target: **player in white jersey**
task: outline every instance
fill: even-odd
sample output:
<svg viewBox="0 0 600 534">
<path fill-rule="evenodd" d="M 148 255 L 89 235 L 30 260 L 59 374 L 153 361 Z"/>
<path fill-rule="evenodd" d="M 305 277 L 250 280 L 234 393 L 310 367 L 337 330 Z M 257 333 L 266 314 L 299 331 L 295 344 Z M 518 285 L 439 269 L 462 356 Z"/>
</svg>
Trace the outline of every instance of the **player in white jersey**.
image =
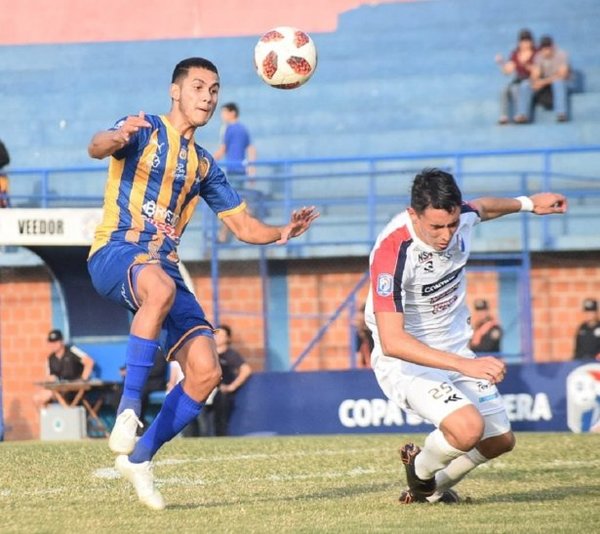
<svg viewBox="0 0 600 534">
<path fill-rule="evenodd" d="M 472 333 L 469 310 L 465 302 L 466 281 L 465 268 L 470 253 L 472 229 L 477 223 L 520 211 L 528 211 L 541 215 L 566 212 L 567 203 L 563 194 L 539 193 L 529 197 L 507 198 L 485 197 L 466 203 L 452 175 L 437 169 L 425 169 L 414 178 L 411 194 L 411 206 L 394 218 L 379 235 L 370 256 L 370 289 L 365 312 L 365 320 L 373 335 L 375 345 L 371 362 L 378 382 L 387 397 L 403 408 L 413 411 L 434 424 L 436 429 L 428 435 L 422 449 L 409 442 L 400 451 L 406 469 L 408 486 L 399 497 L 402 503 L 437 501 L 453 502 L 459 498 L 450 488 L 477 466 L 513 449 L 515 441 L 503 403 L 495 385 L 504 378 L 506 368 L 502 361 L 493 357 L 477 357 L 467 348 Z"/>
</svg>

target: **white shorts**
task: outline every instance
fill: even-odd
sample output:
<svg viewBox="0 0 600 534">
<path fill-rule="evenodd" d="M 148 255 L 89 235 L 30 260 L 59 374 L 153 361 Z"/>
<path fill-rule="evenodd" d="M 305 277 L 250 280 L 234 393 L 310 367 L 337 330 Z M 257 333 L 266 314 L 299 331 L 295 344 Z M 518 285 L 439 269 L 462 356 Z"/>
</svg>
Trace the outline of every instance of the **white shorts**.
<svg viewBox="0 0 600 534">
<path fill-rule="evenodd" d="M 510 424 L 503 401 L 496 387 L 485 380 L 468 377 L 458 373 L 435 369 L 430 369 L 416 376 L 404 374 L 401 370 L 401 365 L 386 366 L 385 373 L 378 372 L 376 367 L 375 373 L 380 386 L 387 397 L 406 411 L 415 413 L 438 427 L 443 419 L 458 409 L 473 404 L 485 419 L 485 427 L 483 439 L 510 432 Z"/>
</svg>

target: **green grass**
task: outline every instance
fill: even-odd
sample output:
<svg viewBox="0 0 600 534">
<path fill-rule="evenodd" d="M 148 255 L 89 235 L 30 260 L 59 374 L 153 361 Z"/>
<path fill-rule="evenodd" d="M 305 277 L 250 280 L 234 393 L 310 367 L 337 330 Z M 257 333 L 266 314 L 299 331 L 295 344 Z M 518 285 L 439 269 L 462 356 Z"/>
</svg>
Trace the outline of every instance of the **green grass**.
<svg viewBox="0 0 600 534">
<path fill-rule="evenodd" d="M 163 512 L 150 511 L 138 503 L 130 486 L 118 478 L 112 467 L 112 457 L 104 440 L 62 443 L 46 442 L 0 443 L 0 532 L 45 533 L 171 533 L 238 532 L 242 533 L 319 532 L 363 533 L 371 532 L 500 533 L 597 532 L 600 524 L 600 435 L 519 434 L 516 451 L 477 469 L 456 487 L 462 495 L 472 497 L 472 504 L 448 505 L 399 505 L 396 500 L 404 480 L 397 449 L 409 439 L 421 444 L 424 436 L 365 435 L 196 439 L 175 439 L 156 456 L 155 475 L 168 506 Z"/>
</svg>

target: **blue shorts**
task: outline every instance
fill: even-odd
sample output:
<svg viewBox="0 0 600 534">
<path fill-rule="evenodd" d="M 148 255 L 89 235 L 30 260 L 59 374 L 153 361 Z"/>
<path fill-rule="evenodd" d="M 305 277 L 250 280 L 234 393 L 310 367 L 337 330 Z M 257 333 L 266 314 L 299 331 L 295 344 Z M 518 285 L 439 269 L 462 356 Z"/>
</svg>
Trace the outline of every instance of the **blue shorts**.
<svg viewBox="0 0 600 534">
<path fill-rule="evenodd" d="M 162 326 L 167 335 L 163 347 L 169 360 L 189 340 L 198 336 L 207 336 L 212 337 L 214 329 L 206 318 L 203 310 L 193 294 L 186 285 L 176 264 L 166 260 L 157 259 L 136 244 L 127 242 L 111 242 L 96 251 L 88 262 L 88 268 L 94 287 L 99 294 L 135 313 L 139 308 L 139 302 L 135 290 L 137 276 L 144 265 L 157 264 L 171 277 L 175 284 L 176 290 L 174 302 Z"/>
</svg>

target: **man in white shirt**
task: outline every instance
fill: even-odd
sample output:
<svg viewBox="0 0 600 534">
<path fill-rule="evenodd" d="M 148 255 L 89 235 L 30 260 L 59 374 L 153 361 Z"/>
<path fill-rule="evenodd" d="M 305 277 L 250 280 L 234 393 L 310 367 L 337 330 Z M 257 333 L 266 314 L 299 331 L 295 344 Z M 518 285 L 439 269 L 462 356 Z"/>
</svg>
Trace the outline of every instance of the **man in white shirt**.
<svg viewBox="0 0 600 534">
<path fill-rule="evenodd" d="M 400 502 L 455 501 L 459 498 L 450 488 L 475 467 L 512 449 L 515 441 L 503 403 L 495 385 L 505 377 L 506 368 L 502 361 L 493 357 L 477 357 L 468 347 L 472 333 L 469 310 L 465 301 L 466 282 L 465 267 L 470 253 L 472 229 L 479 222 L 522 211 L 529 211 L 541 215 L 566 212 L 567 203 L 563 194 L 539 193 L 530 197 L 506 198 L 483 197 L 466 204 L 452 175 L 438 169 L 425 169 L 415 177 L 411 194 L 411 206 L 391 220 L 378 237 L 370 257 L 371 284 L 364 319 L 373 333 L 375 345 L 372 355 L 372 366 L 379 384 L 386 395 L 404 409 L 411 410 L 437 427 L 426 439 L 422 449 L 409 442 L 400 451 L 406 469 L 408 488 L 401 494 Z"/>
</svg>

